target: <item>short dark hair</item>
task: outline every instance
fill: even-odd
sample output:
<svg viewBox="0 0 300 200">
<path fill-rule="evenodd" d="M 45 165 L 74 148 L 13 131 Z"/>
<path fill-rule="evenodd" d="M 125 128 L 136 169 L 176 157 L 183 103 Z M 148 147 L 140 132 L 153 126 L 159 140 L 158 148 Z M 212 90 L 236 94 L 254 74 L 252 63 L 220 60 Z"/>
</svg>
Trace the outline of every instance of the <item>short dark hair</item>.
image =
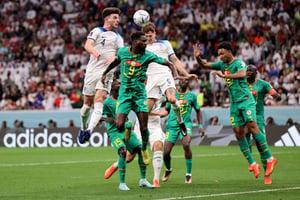
<svg viewBox="0 0 300 200">
<path fill-rule="evenodd" d="M 133 32 L 131 35 L 131 40 L 132 42 L 138 39 L 140 39 L 141 36 L 146 35 L 141 31 L 135 31 L 137 32 Z"/>
<path fill-rule="evenodd" d="M 108 16 L 112 14 L 116 14 L 120 15 L 121 12 L 119 8 L 113 7 L 107 7 L 109 8 L 105 8 L 102 12 L 102 17 L 103 19 Z"/>
<path fill-rule="evenodd" d="M 217 46 L 217 50 L 221 49 L 225 49 L 231 51 L 232 53 L 233 49 L 232 46 L 230 42 L 223 42 L 221 43 Z"/>
</svg>

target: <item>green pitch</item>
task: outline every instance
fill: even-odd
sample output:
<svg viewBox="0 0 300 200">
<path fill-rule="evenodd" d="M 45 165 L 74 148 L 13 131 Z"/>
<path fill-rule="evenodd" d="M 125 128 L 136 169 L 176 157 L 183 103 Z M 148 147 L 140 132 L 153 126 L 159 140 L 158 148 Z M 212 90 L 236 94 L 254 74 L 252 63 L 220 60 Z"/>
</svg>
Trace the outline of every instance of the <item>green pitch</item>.
<svg viewBox="0 0 300 200">
<path fill-rule="evenodd" d="M 264 199 L 278 200 L 283 199 L 299 199 L 300 193 L 300 147 L 290 148 L 271 148 L 273 154 L 279 160 L 273 175 L 273 184 L 264 186 L 263 169 L 259 178 L 255 179 L 253 173 L 248 172 L 248 165 L 238 146 L 222 147 L 192 146 L 193 156 L 192 184 L 185 184 L 185 165 L 182 147 L 177 145 L 172 152 L 172 161 L 173 171 L 168 182 L 160 182 L 161 187 L 151 190 L 138 187 L 139 175 L 137 160 L 127 165 L 126 182 L 131 191 L 118 191 L 119 177 L 118 173 L 114 174 L 109 180 L 104 179 L 104 171 L 118 158 L 112 147 L 102 148 L 19 148 L 12 149 L 0 148 L 0 199 L 27 200 L 43 200 L 82 199 L 86 200 L 93 199 L 97 200 L 114 199 L 203 199 L 225 199 L 253 199 L 257 200 Z M 153 172 L 152 165 L 149 165 L 146 178 L 152 183 Z M 260 163 L 259 156 L 256 152 L 253 157 Z"/>
</svg>

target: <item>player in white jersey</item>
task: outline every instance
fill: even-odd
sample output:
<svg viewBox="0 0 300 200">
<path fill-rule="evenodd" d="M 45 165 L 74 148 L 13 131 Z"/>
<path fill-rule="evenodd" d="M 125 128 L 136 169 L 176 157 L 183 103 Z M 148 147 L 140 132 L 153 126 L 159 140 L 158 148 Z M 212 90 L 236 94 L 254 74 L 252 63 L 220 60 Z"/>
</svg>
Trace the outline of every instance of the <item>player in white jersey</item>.
<svg viewBox="0 0 300 200">
<path fill-rule="evenodd" d="M 176 99 L 176 89 L 174 79 L 170 70 L 166 67 L 162 65 L 155 63 L 150 63 L 147 72 L 147 82 L 146 86 L 148 101 L 149 109 L 150 113 L 148 123 L 148 127 L 150 134 L 149 139 L 152 151 L 153 151 L 153 164 L 154 172 L 153 185 L 159 188 L 159 179 L 161 168 L 163 163 L 162 160 L 163 139 L 161 136 L 163 133 L 161 127 L 160 121 L 160 117 L 156 115 L 151 115 L 160 107 L 160 103 L 157 100 L 161 101 L 161 94 L 165 94 L 166 98 L 171 104 L 173 110 L 177 117 L 177 121 L 180 127 L 182 134 L 186 136 L 186 128 L 183 121 L 180 110 L 180 103 Z M 196 78 L 197 80 L 197 75 L 187 73 L 183 67 L 180 60 L 177 57 L 169 41 L 165 40 L 157 40 L 156 37 L 155 25 L 150 22 L 144 26 L 143 26 L 142 30 L 145 34 L 147 39 L 147 45 L 146 50 L 154 53 L 158 56 L 162 57 L 169 60 L 174 64 L 181 75 L 191 78 Z"/>
<path fill-rule="evenodd" d="M 87 66 L 86 71 L 84 82 L 83 90 L 84 98 L 84 103 L 80 111 L 81 123 L 81 129 L 78 138 L 79 142 L 83 143 L 89 140 L 91 134 L 98 123 L 102 116 L 103 107 L 103 103 L 109 93 L 111 88 L 111 84 L 113 80 L 114 72 L 111 72 L 106 75 L 106 81 L 107 85 L 103 85 L 101 81 L 102 74 L 106 69 L 108 65 L 103 64 L 110 58 L 116 56 L 118 48 L 123 47 L 124 43 L 123 38 L 115 30 L 119 24 L 119 18 L 120 12 L 119 8 L 111 7 L 103 9 L 102 16 L 104 20 L 104 24 L 103 27 L 97 27 L 92 30 L 87 37 L 86 41 L 85 46 L 86 51 L 90 53 L 90 59 Z M 87 123 L 92 105 L 94 105 L 94 110 L 91 116 L 90 121 L 87 128 Z"/>
</svg>

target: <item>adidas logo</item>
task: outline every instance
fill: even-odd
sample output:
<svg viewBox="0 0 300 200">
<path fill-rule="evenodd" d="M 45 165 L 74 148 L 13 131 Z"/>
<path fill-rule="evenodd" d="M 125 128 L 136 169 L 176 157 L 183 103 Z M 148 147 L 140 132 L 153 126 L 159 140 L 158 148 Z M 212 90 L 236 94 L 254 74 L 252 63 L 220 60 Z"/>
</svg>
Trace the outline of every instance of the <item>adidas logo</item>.
<svg viewBox="0 0 300 200">
<path fill-rule="evenodd" d="M 281 137 L 281 139 L 274 143 L 274 146 L 282 147 L 283 146 L 293 147 L 296 146 L 300 146 L 300 137 L 299 132 L 295 126 L 293 126 L 289 128 L 287 133 L 283 134 Z"/>
</svg>

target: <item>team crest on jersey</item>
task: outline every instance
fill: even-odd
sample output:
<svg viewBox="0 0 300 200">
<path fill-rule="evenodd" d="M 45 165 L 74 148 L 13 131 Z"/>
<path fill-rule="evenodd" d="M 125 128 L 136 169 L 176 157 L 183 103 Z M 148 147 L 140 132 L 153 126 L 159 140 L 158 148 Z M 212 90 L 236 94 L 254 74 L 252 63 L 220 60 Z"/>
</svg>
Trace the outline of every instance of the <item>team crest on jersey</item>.
<svg viewBox="0 0 300 200">
<path fill-rule="evenodd" d="M 136 66 L 134 67 L 138 66 L 141 66 L 141 63 L 139 62 L 128 60 L 127 59 L 126 64 L 132 65 L 130 66 Z"/>
<path fill-rule="evenodd" d="M 181 102 L 179 103 L 181 104 L 188 103 L 187 100 L 183 99 L 181 99 L 177 101 Z"/>
<path fill-rule="evenodd" d="M 144 100 L 144 105 L 147 105 L 148 104 L 148 100 Z"/>
<path fill-rule="evenodd" d="M 247 115 L 251 115 L 251 111 L 249 109 L 247 112 Z"/>
</svg>

